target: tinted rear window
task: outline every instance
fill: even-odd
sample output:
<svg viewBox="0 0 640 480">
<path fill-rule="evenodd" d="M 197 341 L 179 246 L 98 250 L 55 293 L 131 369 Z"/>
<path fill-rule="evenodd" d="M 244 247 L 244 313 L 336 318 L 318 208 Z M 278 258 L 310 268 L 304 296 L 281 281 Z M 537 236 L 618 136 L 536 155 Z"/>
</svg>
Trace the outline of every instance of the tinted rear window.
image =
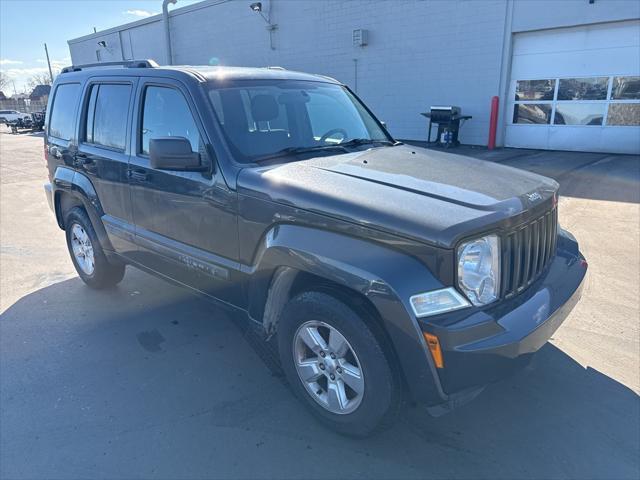
<svg viewBox="0 0 640 480">
<path fill-rule="evenodd" d="M 71 84 L 61 84 L 56 89 L 49 124 L 49 135 L 58 138 L 65 140 L 69 140 L 73 137 L 75 115 L 80 89 L 80 85 L 76 83 Z"/>
<path fill-rule="evenodd" d="M 85 140 L 89 143 L 119 149 L 125 149 L 126 130 L 131 86 L 119 84 L 97 84 L 92 86 L 86 119 L 86 135 Z"/>
</svg>

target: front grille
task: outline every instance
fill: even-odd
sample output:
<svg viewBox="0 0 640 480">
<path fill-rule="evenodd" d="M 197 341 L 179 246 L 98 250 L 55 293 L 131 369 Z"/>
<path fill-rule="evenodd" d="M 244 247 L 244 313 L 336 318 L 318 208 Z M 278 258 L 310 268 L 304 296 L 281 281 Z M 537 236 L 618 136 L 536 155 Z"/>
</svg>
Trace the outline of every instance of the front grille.
<svg viewBox="0 0 640 480">
<path fill-rule="evenodd" d="M 522 291 L 535 281 L 545 269 L 555 254 L 557 235 L 557 208 L 555 207 L 544 215 L 519 227 L 503 236 L 502 259 L 502 296 L 508 298 Z"/>
</svg>

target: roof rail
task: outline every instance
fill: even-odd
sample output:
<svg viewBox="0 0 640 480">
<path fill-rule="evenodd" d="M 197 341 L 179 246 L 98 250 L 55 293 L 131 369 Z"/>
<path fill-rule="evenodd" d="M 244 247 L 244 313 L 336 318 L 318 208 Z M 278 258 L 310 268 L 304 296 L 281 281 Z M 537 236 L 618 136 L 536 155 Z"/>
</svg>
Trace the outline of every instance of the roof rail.
<svg viewBox="0 0 640 480">
<path fill-rule="evenodd" d="M 267 66 L 266 69 L 274 70 L 278 70 L 285 71 L 286 69 L 280 66 Z"/>
<path fill-rule="evenodd" d="M 66 73 L 80 71 L 86 68 L 112 67 L 135 68 L 154 68 L 159 66 L 154 60 L 150 59 L 144 60 L 134 60 L 111 62 L 103 62 L 78 65 L 72 65 L 61 70 L 61 73 Z"/>
</svg>

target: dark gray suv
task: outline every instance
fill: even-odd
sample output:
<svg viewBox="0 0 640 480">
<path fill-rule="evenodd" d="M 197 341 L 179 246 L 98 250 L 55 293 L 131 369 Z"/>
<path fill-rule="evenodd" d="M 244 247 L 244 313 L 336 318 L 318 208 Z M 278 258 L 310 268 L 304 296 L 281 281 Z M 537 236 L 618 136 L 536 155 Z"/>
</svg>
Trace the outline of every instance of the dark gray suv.
<svg viewBox="0 0 640 480">
<path fill-rule="evenodd" d="M 50 181 L 45 188 L 60 228 L 65 229 L 71 257 L 80 277 L 92 288 L 117 285 L 129 264 L 195 290 L 261 332 L 264 341 L 276 350 L 291 388 L 318 418 L 344 434 L 365 435 L 391 422 L 406 398 L 423 403 L 435 415 L 473 398 L 486 385 L 521 367 L 547 341 L 578 301 L 587 265 L 573 236 L 557 226 L 557 182 L 531 173 L 460 156 L 412 147 L 395 141 L 365 105 L 347 87 L 330 78 L 267 68 L 183 67 L 161 68 L 148 60 L 111 65 L 67 67 L 57 78 L 48 106 L 45 145 Z"/>
</svg>

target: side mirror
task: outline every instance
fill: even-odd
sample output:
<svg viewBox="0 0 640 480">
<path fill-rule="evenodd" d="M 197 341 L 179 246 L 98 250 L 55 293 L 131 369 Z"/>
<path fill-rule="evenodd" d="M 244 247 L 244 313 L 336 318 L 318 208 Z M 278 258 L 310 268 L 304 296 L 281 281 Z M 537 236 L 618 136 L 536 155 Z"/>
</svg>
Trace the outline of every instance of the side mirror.
<svg viewBox="0 0 640 480">
<path fill-rule="evenodd" d="M 190 141 L 183 137 L 160 137 L 149 140 L 149 154 L 151 167 L 155 169 L 181 171 L 202 171 L 207 168 L 202 166 L 200 154 L 192 151 Z"/>
</svg>

